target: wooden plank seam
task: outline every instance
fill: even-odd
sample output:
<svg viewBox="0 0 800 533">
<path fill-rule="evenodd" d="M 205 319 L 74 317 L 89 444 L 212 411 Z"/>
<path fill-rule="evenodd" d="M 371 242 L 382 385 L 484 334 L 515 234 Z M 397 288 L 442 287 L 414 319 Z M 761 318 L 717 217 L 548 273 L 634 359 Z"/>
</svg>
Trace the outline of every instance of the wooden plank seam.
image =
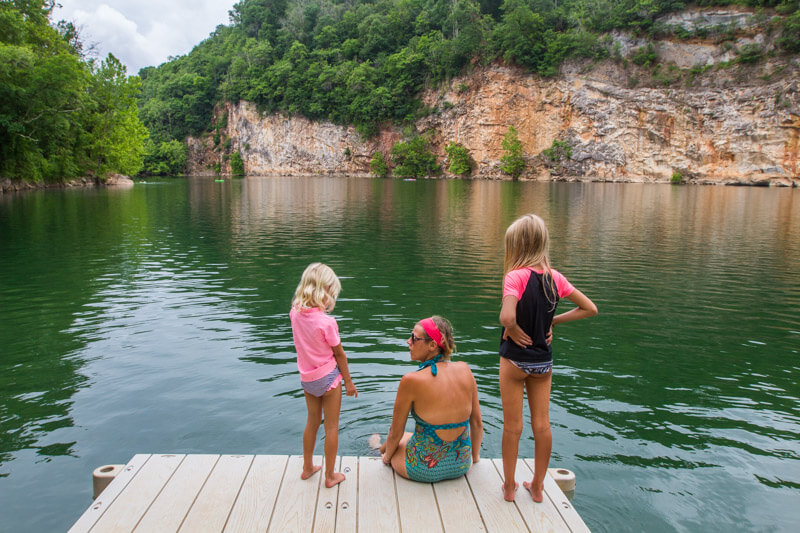
<svg viewBox="0 0 800 533">
<path fill-rule="evenodd" d="M 532 533 L 531 527 L 525 519 L 525 515 L 516 500 L 516 488 L 515 490 L 515 497 L 514 501 L 508 503 L 513 503 L 514 508 L 516 509 L 519 516 L 523 524 L 529 533 Z M 492 465 L 497 473 L 501 481 L 501 483 L 505 483 L 504 473 L 502 470 L 502 462 L 499 466 L 495 461 L 489 461 Z M 517 465 L 514 470 L 515 480 L 515 486 L 516 484 L 516 471 Z M 502 484 L 501 489 L 502 491 Z"/>
<path fill-rule="evenodd" d="M 280 491 L 283 485 L 284 481 L 288 468 L 289 460 L 290 456 L 287 456 L 287 459 L 285 463 L 284 468 L 278 488 L 275 495 L 275 499 L 272 505 L 272 509 L 269 520 L 267 530 L 268 531 L 272 524 L 277 506 L 277 501 L 280 495 Z"/>
<path fill-rule="evenodd" d="M 485 520 L 478 504 L 478 500 L 471 485 L 469 477 L 465 475 L 465 480 L 469 489 L 476 507 L 479 515 L 483 524 L 484 530 L 488 532 L 489 530 L 488 526 Z"/>
<path fill-rule="evenodd" d="M 158 499 L 175 474 L 179 469 L 188 456 L 188 454 L 184 454 L 184 456 L 176 467 L 167 479 L 161 488 L 147 507 L 136 522 L 133 529 L 134 531 L 139 525 L 144 517 L 150 509 Z M 179 455 L 177 454 L 162 454 L 166 456 L 173 455 Z M 152 457 L 157 454 L 153 454 Z"/>
<path fill-rule="evenodd" d="M 255 462 L 256 455 L 252 455 L 250 463 L 248 467 L 247 471 L 242 479 L 240 486 L 227 514 L 225 521 L 223 524 L 221 531 L 224 531 L 227 526 L 230 519 L 232 513 L 235 507 L 245 483 L 252 469 Z"/>
<path fill-rule="evenodd" d="M 431 487 L 431 490 L 434 496 L 434 501 L 436 505 L 437 513 L 441 526 L 442 532 L 446 532 L 444 525 L 444 523 L 439 506 L 438 500 L 435 489 L 433 483 L 430 483 Z"/>
<path fill-rule="evenodd" d="M 142 468 L 150 459 L 150 455 L 139 465 L 132 464 L 137 458 L 138 453 L 128 462 L 122 473 L 133 471 L 129 478 L 118 488 L 114 486 L 114 480 L 110 483 L 92 504 L 89 509 L 92 510 L 99 510 L 100 512 L 88 526 L 84 531 L 90 531 L 103 516 L 114 501 L 120 496 Z M 110 497 L 110 500 L 101 500 L 103 492 Z M 73 526 L 74 529 L 82 520 L 83 516 Z M 122 482 L 121 474 L 114 478 Z M 117 494 L 111 494 L 115 489 Z M 113 490 L 108 490 L 111 486 Z"/>
<path fill-rule="evenodd" d="M 203 483 L 200 487 L 195 496 L 191 504 L 187 510 L 179 526 L 177 531 L 180 531 L 196 502 L 200 494 L 202 493 L 205 486 L 218 464 L 222 455 L 217 455 L 217 459 L 207 475 Z"/>
<path fill-rule="evenodd" d="M 319 471 L 319 479 L 317 485 L 317 487 L 314 504 L 314 516 L 312 517 L 311 528 L 312 533 L 315 529 L 316 525 L 317 514 L 317 510 L 320 502 L 320 497 L 323 480 L 324 476 L 325 478 L 324 470 L 326 466 L 324 459 L 321 459 L 322 467 Z M 314 461 L 316 457 L 312 458 L 312 466 Z M 338 487 L 337 489 L 337 495 L 338 493 Z"/>
</svg>

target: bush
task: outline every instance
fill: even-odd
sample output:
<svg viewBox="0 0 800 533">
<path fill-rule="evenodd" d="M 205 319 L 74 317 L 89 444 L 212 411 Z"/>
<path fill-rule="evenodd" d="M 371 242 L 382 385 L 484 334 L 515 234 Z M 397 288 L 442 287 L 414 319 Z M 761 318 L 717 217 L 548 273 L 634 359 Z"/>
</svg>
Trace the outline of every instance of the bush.
<svg viewBox="0 0 800 533">
<path fill-rule="evenodd" d="M 640 47 L 633 51 L 631 55 L 631 60 L 638 65 L 647 68 L 658 63 L 658 56 L 652 43 L 648 43 L 647 46 Z"/>
<path fill-rule="evenodd" d="M 471 173 L 473 166 L 473 162 L 467 148 L 458 143 L 450 142 L 445 149 L 446 152 L 449 159 L 449 165 L 448 169 L 452 174 L 461 175 L 467 175 Z"/>
<path fill-rule="evenodd" d="M 376 151 L 373 155 L 371 159 L 370 166 L 370 172 L 377 177 L 387 177 L 389 174 L 389 168 L 382 152 Z"/>
<path fill-rule="evenodd" d="M 737 61 L 741 63 L 747 63 L 749 64 L 756 63 L 762 59 L 764 54 L 764 50 L 762 46 L 758 44 L 748 44 L 742 46 L 738 51 L 738 56 Z"/>
<path fill-rule="evenodd" d="M 674 184 L 679 184 L 683 181 L 681 173 L 677 171 L 673 171 L 673 173 L 670 181 Z"/>
<path fill-rule="evenodd" d="M 510 126 L 501 144 L 504 154 L 501 158 L 501 170 L 515 179 L 521 174 L 525 167 L 525 162 L 522 156 L 522 145 L 518 138 L 518 131 L 512 126 Z"/>
<path fill-rule="evenodd" d="M 409 177 L 421 177 L 440 173 L 440 167 L 436 161 L 436 156 L 430 152 L 428 140 L 424 137 L 418 136 L 406 142 L 397 142 L 392 148 L 392 160 L 395 166 L 394 170 L 394 174 L 398 176 Z"/>
<path fill-rule="evenodd" d="M 570 159 L 572 154 L 572 149 L 566 141 L 561 141 L 554 139 L 550 148 L 543 150 L 542 154 L 550 160 L 550 161 L 554 163 L 563 159 Z"/>
<path fill-rule="evenodd" d="M 244 175 L 244 165 L 242 157 L 238 150 L 231 154 L 230 161 L 231 171 L 233 175 Z"/>
</svg>

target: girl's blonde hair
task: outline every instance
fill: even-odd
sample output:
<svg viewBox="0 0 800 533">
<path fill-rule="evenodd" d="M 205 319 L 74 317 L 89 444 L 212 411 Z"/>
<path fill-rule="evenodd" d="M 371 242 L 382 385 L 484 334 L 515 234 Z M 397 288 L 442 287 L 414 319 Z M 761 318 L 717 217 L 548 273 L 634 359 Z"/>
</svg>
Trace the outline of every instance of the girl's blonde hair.
<svg viewBox="0 0 800 533">
<path fill-rule="evenodd" d="M 453 336 L 452 324 L 446 319 L 437 315 L 429 317 L 432 319 L 442 335 L 442 344 L 445 346 L 440 346 L 439 349 L 440 353 L 443 354 L 443 360 L 449 360 L 452 353 L 455 352 L 456 348 Z M 423 339 L 427 341 L 432 340 L 425 332 Z"/>
<path fill-rule="evenodd" d="M 304 270 L 292 301 L 292 307 L 301 309 L 316 308 L 329 312 L 333 310 L 341 288 L 341 283 L 332 269 L 323 263 L 316 262 L 311 264 Z"/>
<path fill-rule="evenodd" d="M 555 305 L 555 285 L 552 275 L 549 254 L 549 248 L 550 242 L 547 227 L 543 219 L 535 214 L 528 214 L 520 217 L 509 226 L 505 234 L 504 243 L 505 250 L 504 257 L 504 274 L 517 269 L 528 267 L 541 266 L 544 272 L 543 280 L 549 290 L 545 290 L 545 295 L 550 302 Z"/>
</svg>

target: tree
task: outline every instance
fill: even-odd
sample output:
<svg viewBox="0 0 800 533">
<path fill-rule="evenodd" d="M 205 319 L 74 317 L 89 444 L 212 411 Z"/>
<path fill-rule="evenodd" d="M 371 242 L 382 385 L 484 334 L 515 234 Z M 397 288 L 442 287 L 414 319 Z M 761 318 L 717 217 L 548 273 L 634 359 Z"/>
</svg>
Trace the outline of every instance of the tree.
<svg viewBox="0 0 800 533">
<path fill-rule="evenodd" d="M 377 177 L 387 177 L 389 174 L 389 168 L 382 152 L 376 151 L 373 155 L 371 159 L 370 165 L 370 169 L 373 175 Z"/>
<path fill-rule="evenodd" d="M 241 176 L 245 174 L 243 160 L 240 152 L 237 150 L 232 153 L 230 159 L 231 173 L 235 175 Z"/>
<path fill-rule="evenodd" d="M 394 171 L 394 175 L 405 177 L 420 177 L 434 175 L 440 173 L 440 168 L 436 161 L 436 156 L 430 152 L 428 142 L 426 138 L 422 136 L 417 136 L 406 142 L 397 142 L 392 148 L 392 160 L 395 166 Z"/>
<path fill-rule="evenodd" d="M 501 144 L 504 154 L 501 158 L 501 170 L 516 180 L 525 168 L 525 161 L 522 156 L 522 144 L 518 137 L 518 131 L 511 125 L 508 129 Z"/>
<path fill-rule="evenodd" d="M 89 134 L 89 153 L 94 172 L 101 177 L 113 171 L 129 174 L 139 173 L 143 164 L 144 142 L 148 135 L 147 129 L 139 121 L 136 97 L 140 88 L 139 77 L 127 77 L 125 67 L 111 53 L 95 70 L 89 93 L 93 103 L 92 112 L 88 114 L 87 119 Z"/>
<path fill-rule="evenodd" d="M 445 149 L 445 151 L 449 159 L 449 165 L 448 170 L 452 173 L 458 175 L 467 175 L 471 173 L 473 165 L 473 162 L 466 147 L 458 143 L 450 142 Z"/>
</svg>

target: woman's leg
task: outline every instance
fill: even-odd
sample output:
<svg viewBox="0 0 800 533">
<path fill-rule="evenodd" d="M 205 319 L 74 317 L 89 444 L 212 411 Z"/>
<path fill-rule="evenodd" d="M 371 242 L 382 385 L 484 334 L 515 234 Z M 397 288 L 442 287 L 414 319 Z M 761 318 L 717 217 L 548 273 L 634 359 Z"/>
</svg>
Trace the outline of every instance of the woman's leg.
<svg viewBox="0 0 800 533">
<path fill-rule="evenodd" d="M 526 382 L 528 401 L 531 413 L 531 421 L 535 443 L 534 462 L 535 466 L 533 478 L 530 484 L 524 483 L 525 488 L 530 491 L 533 499 L 537 503 L 543 501 L 543 485 L 549 462 L 552 445 L 552 437 L 549 416 L 549 408 L 552 377 L 552 371 L 546 374 L 529 376 Z"/>
<path fill-rule="evenodd" d="M 306 392 L 304 392 L 308 413 L 307 421 L 303 435 L 303 449 L 304 461 L 303 470 L 301 474 L 301 479 L 307 479 L 316 472 L 320 470 L 322 466 L 313 464 L 313 455 L 316 439 L 318 429 L 321 422 L 322 410 L 322 398 L 316 397 Z"/>
<path fill-rule="evenodd" d="M 322 399 L 322 406 L 324 413 L 325 443 L 324 445 L 326 486 L 330 488 L 344 480 L 345 477 L 343 473 L 334 472 L 335 463 L 338 447 L 338 431 L 342 394 L 341 385 L 338 385 L 323 394 Z"/>
<path fill-rule="evenodd" d="M 502 454 L 504 477 L 503 491 L 505 501 L 514 501 L 517 484 L 515 480 L 515 473 L 518 454 L 519 442 L 523 427 L 523 411 L 524 381 L 528 374 L 515 366 L 505 358 L 500 357 L 499 383 L 503 412 Z"/>
<path fill-rule="evenodd" d="M 410 432 L 405 432 L 398 444 L 397 448 L 391 459 L 391 464 L 393 469 L 404 478 L 408 478 L 406 467 L 406 450 L 407 444 L 412 435 Z"/>
</svg>

